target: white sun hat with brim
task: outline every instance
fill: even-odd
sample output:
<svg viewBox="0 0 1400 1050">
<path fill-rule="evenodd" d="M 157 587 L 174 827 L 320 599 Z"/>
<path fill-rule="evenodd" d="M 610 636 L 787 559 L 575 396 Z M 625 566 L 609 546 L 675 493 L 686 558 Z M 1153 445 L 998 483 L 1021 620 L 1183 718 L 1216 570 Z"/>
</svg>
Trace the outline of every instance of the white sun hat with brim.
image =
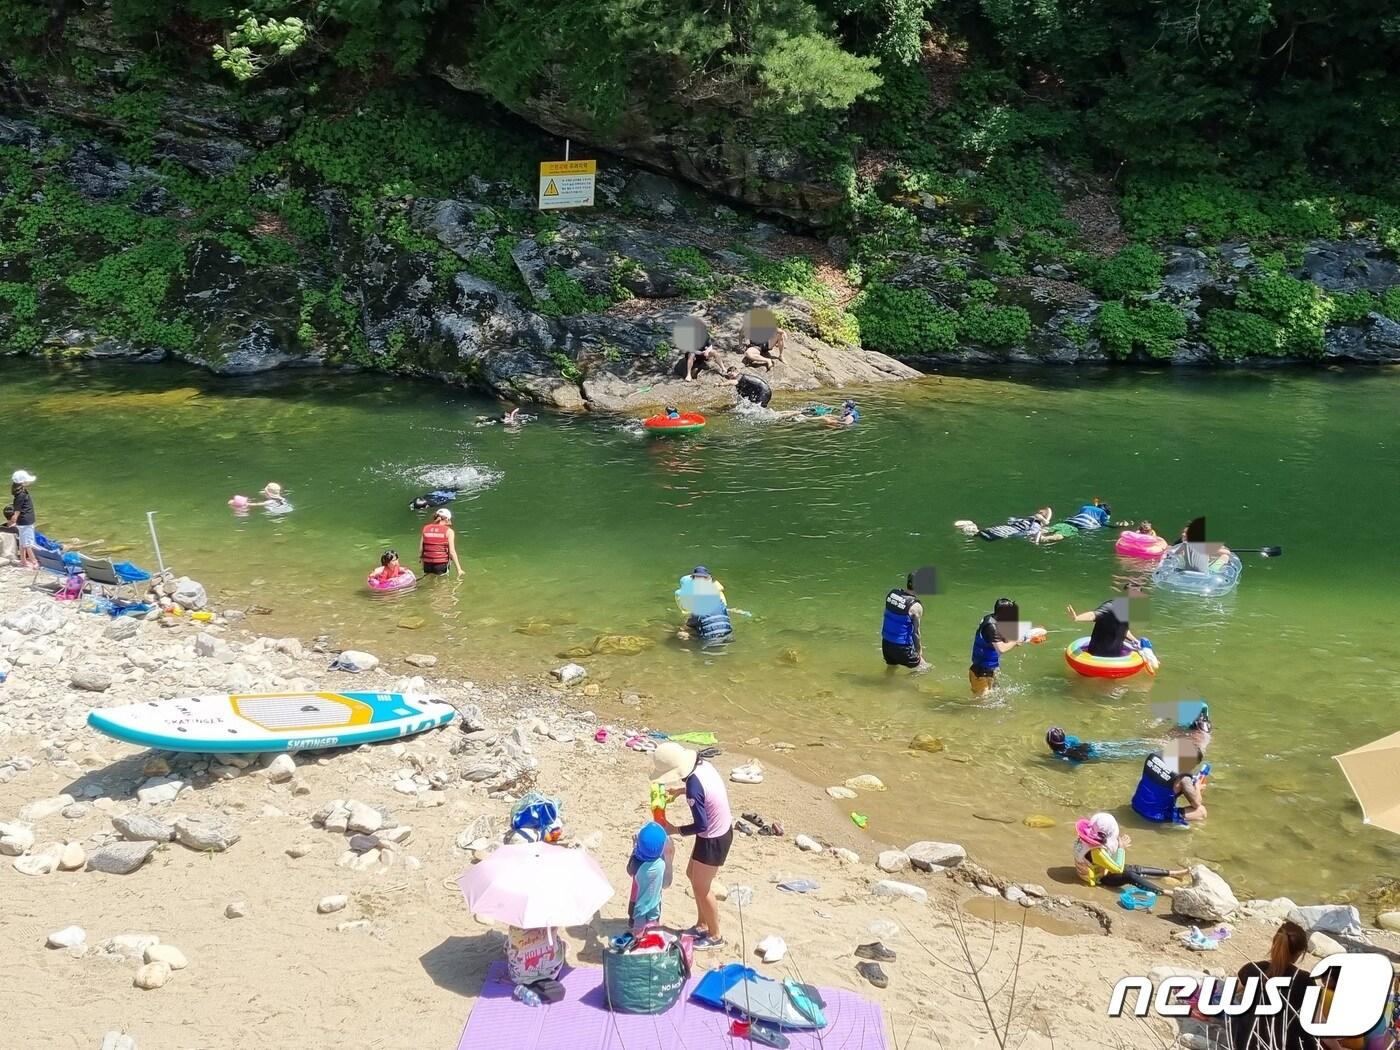
<svg viewBox="0 0 1400 1050">
<path fill-rule="evenodd" d="M 37 481 L 37 477 L 26 470 L 22 469 L 14 471 L 11 479 L 13 484 L 24 485 L 31 484 Z"/>
<path fill-rule="evenodd" d="M 673 741 L 668 741 L 660 744 L 653 753 L 653 781 L 665 784 L 674 784 L 687 778 L 693 773 L 700 759 L 696 752 Z"/>
</svg>

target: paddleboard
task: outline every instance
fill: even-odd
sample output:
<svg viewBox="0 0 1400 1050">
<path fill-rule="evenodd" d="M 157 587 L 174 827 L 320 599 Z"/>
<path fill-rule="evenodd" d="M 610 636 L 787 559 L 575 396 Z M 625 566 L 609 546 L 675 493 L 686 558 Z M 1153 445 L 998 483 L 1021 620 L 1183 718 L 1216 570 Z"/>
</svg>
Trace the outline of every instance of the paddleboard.
<svg viewBox="0 0 1400 1050">
<path fill-rule="evenodd" d="M 456 711 L 446 703 L 394 693 L 295 692 L 239 695 L 219 694 L 151 702 L 90 711 L 87 724 L 101 733 L 129 743 L 176 752 L 276 752 L 346 747 L 409 736 L 448 723 Z"/>
</svg>

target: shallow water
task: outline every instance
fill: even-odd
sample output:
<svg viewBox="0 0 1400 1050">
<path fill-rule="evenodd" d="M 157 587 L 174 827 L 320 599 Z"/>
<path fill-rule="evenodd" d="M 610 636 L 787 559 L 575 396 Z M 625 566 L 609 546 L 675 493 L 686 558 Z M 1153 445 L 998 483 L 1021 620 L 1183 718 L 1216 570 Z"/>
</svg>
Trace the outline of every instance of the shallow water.
<svg viewBox="0 0 1400 1050">
<path fill-rule="evenodd" d="M 1362 889 L 1396 868 L 1400 840 L 1364 826 L 1331 755 L 1396 730 L 1395 523 L 1400 517 L 1394 461 L 1400 438 L 1395 372 L 1220 374 L 1119 372 L 1042 378 L 938 378 L 862 394 L 863 423 L 851 430 L 775 421 L 761 413 L 719 414 L 699 436 L 655 438 L 618 419 L 544 416 L 520 430 L 473 425 L 496 406 L 448 388 L 379 377 L 300 373 L 227 381 L 178 367 L 48 365 L 0 360 L 0 419 L 6 420 L 6 460 L 34 471 L 41 531 L 131 544 L 134 561 L 150 561 L 144 511 L 155 509 L 166 562 L 223 590 L 222 600 L 272 608 L 250 627 L 332 636 L 381 653 L 430 652 L 467 674 L 504 666 L 535 674 L 564 662 L 557 654 L 606 634 L 640 635 L 654 644 L 639 654 L 588 657 L 591 680 L 648 696 L 640 711 L 664 729 L 716 728 L 731 746 L 753 735 L 798 745 L 787 761 L 822 785 L 874 770 L 892 789 L 854 802 L 882 841 L 947 838 L 1036 882 L 1068 877 L 1072 819 L 1098 808 L 1113 808 L 1136 834 L 1135 861 L 1166 866 L 1195 857 L 1221 863 L 1242 892 L 1307 896 Z M 1162 530 L 1204 513 L 1213 534 L 1238 547 L 1282 545 L 1284 558 L 1247 557 L 1239 591 L 1220 600 L 1160 596 L 1145 626 L 1164 663 L 1159 677 L 1107 684 L 1071 675 L 1060 652 L 1076 636 L 1063 607 L 1090 608 L 1135 573 L 1112 555 L 1112 529 L 1045 548 L 965 539 L 951 527 L 956 518 L 992 523 L 1049 501 L 1063 517 L 1096 494 L 1112 502 L 1116 517 L 1151 517 Z M 1050 723 L 1092 740 L 1152 735 L 1149 701 L 1207 697 L 1216 721 L 1207 825 L 1189 832 L 1140 827 L 1125 807 L 1138 777 L 1135 762 L 1070 768 L 1049 760 L 1042 737 Z M 384 546 L 396 546 L 413 565 L 420 519 L 406 505 L 417 493 L 450 483 L 467 486 L 453 507 L 466 581 L 429 580 L 403 596 L 370 596 L 363 581 Z M 935 670 L 919 677 L 885 671 L 877 652 L 882 593 L 920 564 L 938 566 L 942 593 L 926 601 L 925 645 Z M 1005 657 L 1004 688 L 980 701 L 967 696 L 969 639 L 980 616 L 1003 593 L 1051 631 L 1049 642 Z M 675 578 L 698 562 L 710 566 L 739 610 L 736 641 L 721 652 L 693 652 L 673 640 Z M 294 514 L 233 516 L 225 502 L 275 479 L 286 487 Z M 905 750 L 917 731 L 942 737 L 948 749 L 934 756 Z M 1048 830 L 1023 826 L 1030 813 L 1061 822 Z"/>
</svg>

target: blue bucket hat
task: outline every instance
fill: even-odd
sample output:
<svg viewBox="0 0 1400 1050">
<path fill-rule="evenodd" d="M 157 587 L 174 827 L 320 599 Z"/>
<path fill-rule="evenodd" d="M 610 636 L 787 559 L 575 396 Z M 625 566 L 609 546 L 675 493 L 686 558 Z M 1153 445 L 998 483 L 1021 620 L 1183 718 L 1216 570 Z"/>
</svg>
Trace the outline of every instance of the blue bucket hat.
<svg viewBox="0 0 1400 1050">
<path fill-rule="evenodd" d="M 639 860 L 646 862 L 652 861 L 662 856 L 668 841 L 668 834 L 658 822 L 652 821 L 644 825 L 638 833 L 634 853 Z"/>
<path fill-rule="evenodd" d="M 710 578 L 712 573 L 704 566 L 695 566 L 691 574 L 694 577 L 699 577 Z"/>
</svg>

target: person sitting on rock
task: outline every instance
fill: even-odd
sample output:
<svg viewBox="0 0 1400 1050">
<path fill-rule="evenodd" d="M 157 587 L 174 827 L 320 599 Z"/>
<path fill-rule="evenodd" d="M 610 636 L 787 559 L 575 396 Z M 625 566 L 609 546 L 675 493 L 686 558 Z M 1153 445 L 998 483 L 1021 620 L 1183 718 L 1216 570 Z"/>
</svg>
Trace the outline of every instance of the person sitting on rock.
<svg viewBox="0 0 1400 1050">
<path fill-rule="evenodd" d="M 747 344 L 742 356 L 743 363 L 751 367 L 759 367 L 771 370 L 775 364 L 783 361 L 785 342 L 785 332 L 780 328 L 775 328 L 770 336 L 749 335 Z"/>
<path fill-rule="evenodd" d="M 712 339 L 707 338 L 705 343 L 697 350 L 692 352 L 685 352 L 685 382 L 692 382 L 694 377 L 694 369 L 697 361 L 709 366 L 714 366 L 718 352 L 714 346 Z"/>
</svg>

